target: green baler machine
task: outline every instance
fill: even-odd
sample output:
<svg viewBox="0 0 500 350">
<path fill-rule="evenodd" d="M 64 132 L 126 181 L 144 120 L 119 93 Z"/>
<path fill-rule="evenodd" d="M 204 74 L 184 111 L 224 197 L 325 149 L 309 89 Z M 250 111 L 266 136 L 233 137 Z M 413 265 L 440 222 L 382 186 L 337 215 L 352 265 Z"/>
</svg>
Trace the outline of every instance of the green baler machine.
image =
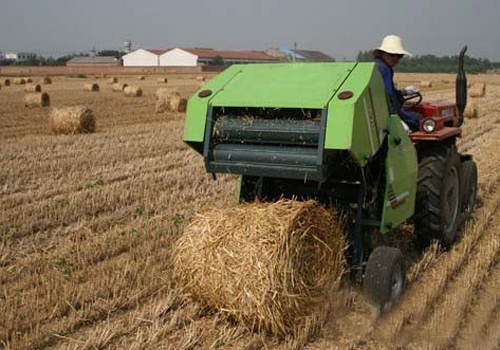
<svg viewBox="0 0 500 350">
<path fill-rule="evenodd" d="M 349 244 L 348 257 L 352 267 L 352 277 L 357 280 L 364 278 L 365 289 L 376 305 L 386 308 L 398 299 L 404 284 L 404 263 L 399 249 L 383 246 L 388 243 L 385 234 L 399 226 L 414 215 L 416 202 L 419 159 L 417 148 L 405 129 L 398 115 L 391 115 L 388 100 L 383 81 L 374 63 L 336 63 L 250 64 L 232 66 L 211 80 L 188 101 L 184 137 L 184 141 L 202 155 L 208 173 L 230 173 L 240 175 L 239 201 L 274 201 L 282 198 L 315 199 L 328 207 L 333 206 L 349 213 L 346 234 Z"/>
</svg>

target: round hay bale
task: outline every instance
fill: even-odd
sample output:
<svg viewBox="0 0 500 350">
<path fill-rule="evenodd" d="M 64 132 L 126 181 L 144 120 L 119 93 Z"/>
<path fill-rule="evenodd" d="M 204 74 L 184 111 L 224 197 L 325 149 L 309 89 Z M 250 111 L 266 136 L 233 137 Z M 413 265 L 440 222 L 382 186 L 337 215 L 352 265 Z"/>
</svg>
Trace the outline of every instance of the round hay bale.
<svg viewBox="0 0 500 350">
<path fill-rule="evenodd" d="M 138 77 L 138 80 L 145 80 L 145 76 L 142 76 L 142 75 Z"/>
<path fill-rule="evenodd" d="M 10 79 L 4 79 L 3 81 L 3 85 L 6 86 L 10 86 L 11 84 L 11 83 Z"/>
<path fill-rule="evenodd" d="M 421 81 L 420 83 L 420 87 L 425 88 L 431 88 L 432 86 L 432 82 L 428 81 Z"/>
<path fill-rule="evenodd" d="M 464 112 L 464 117 L 467 118 L 471 119 L 475 119 L 479 117 L 479 109 L 477 104 L 475 103 L 468 103 Z"/>
<path fill-rule="evenodd" d="M 172 88 L 161 88 L 155 91 L 155 98 L 158 100 L 163 98 L 166 96 L 174 95 L 179 96 L 180 96 L 179 92 Z"/>
<path fill-rule="evenodd" d="M 26 82 L 27 81 L 23 78 L 14 78 L 13 83 L 16 85 L 24 85 Z"/>
<path fill-rule="evenodd" d="M 52 84 L 52 79 L 50 77 L 46 76 L 42 78 L 40 82 L 43 84 Z"/>
<path fill-rule="evenodd" d="M 179 92 L 171 89 L 165 88 L 161 88 L 163 89 L 159 89 L 155 92 L 155 96 L 157 100 L 155 108 L 155 112 L 158 113 L 164 113 L 170 111 L 172 111 L 172 107 L 171 100 L 174 99 L 180 99 L 180 95 Z"/>
<path fill-rule="evenodd" d="M 202 81 L 202 82 L 206 81 L 206 78 L 203 76 L 197 76 L 196 79 L 198 81 Z"/>
<path fill-rule="evenodd" d="M 166 83 L 164 84 L 168 83 L 168 78 L 166 77 L 160 77 L 162 78 L 158 78 L 157 81 L 157 82 L 161 84 Z"/>
<path fill-rule="evenodd" d="M 247 203 L 231 209 L 217 209 L 195 217 L 175 245 L 173 256 L 173 269 L 174 277 L 191 297 L 237 321 L 257 330 L 262 330 L 283 336 L 292 331 L 299 321 L 325 307 L 329 295 L 338 288 L 345 268 L 343 228 L 339 216 L 331 214 L 315 201 L 302 202 L 287 200 L 281 200 L 275 203 Z"/>
<path fill-rule="evenodd" d="M 54 134 L 68 134 L 91 133 L 95 132 L 95 121 L 92 110 L 83 106 L 73 106 L 75 107 L 54 108 L 51 113 L 50 118 L 50 128 Z"/>
<path fill-rule="evenodd" d="M 42 85 L 36 84 L 26 84 L 24 89 L 26 93 L 27 92 L 40 92 L 42 91 L 41 86 Z"/>
<path fill-rule="evenodd" d="M 117 83 L 118 83 L 118 79 L 117 77 L 113 77 L 108 79 L 108 84 L 112 84 L 110 85 Z"/>
<path fill-rule="evenodd" d="M 24 100 L 26 108 L 27 107 L 31 108 L 44 107 L 48 107 L 50 104 L 50 96 L 46 93 L 34 93 L 32 94 L 26 94 Z"/>
<path fill-rule="evenodd" d="M 469 96 L 472 97 L 484 97 L 486 93 L 486 84 L 484 83 L 477 83 L 472 85 L 469 91 Z"/>
<path fill-rule="evenodd" d="M 32 78 L 26 78 L 25 81 L 26 84 L 32 84 L 33 82 Z"/>
<path fill-rule="evenodd" d="M 129 84 L 121 83 L 115 83 L 114 85 L 113 83 L 112 90 L 114 92 L 123 92 L 124 90 L 128 85 Z"/>
<path fill-rule="evenodd" d="M 183 98 L 179 96 L 171 96 L 170 99 L 169 104 L 169 108 L 171 111 L 181 113 L 186 112 L 187 104 L 187 99 Z"/>
<path fill-rule="evenodd" d="M 93 92 L 98 92 L 99 90 L 99 85 L 96 83 L 85 83 L 84 86 L 84 91 Z"/>
<path fill-rule="evenodd" d="M 142 89 L 139 87 L 132 86 L 128 86 L 126 87 L 125 87 L 123 91 L 124 91 L 125 95 L 131 97 L 138 97 L 142 96 Z"/>
</svg>

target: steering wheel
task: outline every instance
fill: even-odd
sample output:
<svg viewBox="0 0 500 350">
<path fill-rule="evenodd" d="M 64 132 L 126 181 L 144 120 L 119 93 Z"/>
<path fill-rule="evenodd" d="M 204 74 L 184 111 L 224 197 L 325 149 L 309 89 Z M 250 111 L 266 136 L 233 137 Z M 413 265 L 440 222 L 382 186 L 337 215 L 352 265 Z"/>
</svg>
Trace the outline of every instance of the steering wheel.
<svg viewBox="0 0 500 350">
<path fill-rule="evenodd" d="M 416 92 L 410 95 L 406 96 L 403 97 L 403 105 L 407 105 L 416 106 L 420 104 L 422 102 L 423 98 L 423 97 L 420 92 Z M 418 100 L 416 101 L 412 101 L 416 99 Z"/>
</svg>

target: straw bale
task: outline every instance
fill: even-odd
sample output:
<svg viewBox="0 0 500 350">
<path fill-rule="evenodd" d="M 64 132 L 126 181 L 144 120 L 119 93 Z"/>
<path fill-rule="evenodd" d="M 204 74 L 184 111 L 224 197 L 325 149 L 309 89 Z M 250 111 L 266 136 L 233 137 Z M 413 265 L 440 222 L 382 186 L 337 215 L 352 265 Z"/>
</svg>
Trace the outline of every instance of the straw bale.
<svg viewBox="0 0 500 350">
<path fill-rule="evenodd" d="M 182 113 L 186 111 L 187 105 L 187 99 L 183 98 L 179 96 L 171 96 L 170 98 L 169 105 L 169 109 L 174 112 Z"/>
<path fill-rule="evenodd" d="M 38 84 L 34 84 L 30 83 L 32 84 L 26 84 L 24 89 L 26 93 L 27 92 L 41 92 L 41 86 Z"/>
<path fill-rule="evenodd" d="M 431 88 L 432 86 L 432 82 L 428 81 L 421 81 L 420 83 L 420 87 L 425 88 Z"/>
<path fill-rule="evenodd" d="M 180 108 L 181 101 L 177 102 L 179 105 L 177 106 L 172 104 L 171 101 L 174 100 L 176 101 L 181 99 L 179 92 L 172 89 L 163 88 L 156 91 L 155 96 L 157 100 L 155 108 L 156 113 L 164 113 L 168 111 L 176 111 Z M 172 107 L 176 107 L 176 109 L 172 109 Z"/>
<path fill-rule="evenodd" d="M 50 104 L 50 96 L 46 93 L 34 93 L 32 94 L 26 94 L 24 100 L 26 108 L 27 107 L 33 108 L 42 107 L 48 107 Z"/>
<path fill-rule="evenodd" d="M 98 92 L 99 90 L 99 85 L 96 83 L 85 83 L 84 86 L 84 91 L 94 92 Z"/>
<path fill-rule="evenodd" d="M 128 85 L 129 84 L 121 83 L 114 83 L 112 87 L 113 92 L 123 92 L 124 90 Z"/>
<path fill-rule="evenodd" d="M 51 113 L 50 118 L 50 128 L 54 134 L 68 134 L 89 133 L 93 133 L 95 130 L 95 121 L 92 110 L 83 106 L 73 106 L 75 107 L 54 108 Z"/>
<path fill-rule="evenodd" d="M 160 77 L 162 78 L 158 78 L 157 81 L 159 83 L 168 83 L 168 78 L 166 77 Z"/>
<path fill-rule="evenodd" d="M 24 85 L 26 82 L 27 81 L 23 78 L 14 78 L 13 83 L 16 85 Z"/>
<path fill-rule="evenodd" d="M 479 108 L 477 104 L 475 103 L 471 103 L 469 102 L 466 107 L 465 111 L 464 112 L 464 117 L 467 118 L 474 119 L 479 117 Z"/>
<path fill-rule="evenodd" d="M 281 336 L 293 331 L 299 321 L 327 307 L 328 296 L 338 288 L 345 268 L 343 228 L 339 214 L 331 214 L 315 201 L 300 202 L 289 200 L 281 200 L 275 203 L 246 203 L 230 209 L 216 209 L 195 217 L 175 244 L 173 258 L 173 275 L 190 297 L 255 330 L 264 331 Z"/>
<path fill-rule="evenodd" d="M 168 95 L 173 95 L 180 96 L 179 92 L 176 90 L 172 88 L 161 88 L 155 91 L 155 98 L 158 100 Z"/>
<path fill-rule="evenodd" d="M 32 84 L 33 82 L 32 78 L 26 78 L 25 81 L 26 84 Z"/>
<path fill-rule="evenodd" d="M 477 84 L 473 84 L 470 89 L 469 92 L 470 97 L 484 97 L 486 93 L 486 84 L 484 83 L 475 83 Z"/>
<path fill-rule="evenodd" d="M 142 96 L 142 89 L 139 87 L 132 86 L 128 86 L 123 89 L 126 96 L 134 97 L 138 97 Z"/>
<path fill-rule="evenodd" d="M 40 82 L 43 84 L 52 84 L 52 79 L 50 77 L 46 76 L 42 78 Z"/>
<path fill-rule="evenodd" d="M 196 79 L 198 81 L 204 81 L 202 82 L 206 81 L 206 78 L 203 76 L 197 76 Z"/>
<path fill-rule="evenodd" d="M 145 80 L 145 76 L 142 76 L 142 75 L 138 77 L 138 80 Z"/>
<path fill-rule="evenodd" d="M 10 79 L 4 79 L 3 81 L 3 85 L 6 86 L 10 86 L 11 82 Z"/>
<path fill-rule="evenodd" d="M 117 83 L 118 83 L 118 78 L 114 77 L 108 79 L 108 84 L 112 84 L 110 85 Z"/>
</svg>

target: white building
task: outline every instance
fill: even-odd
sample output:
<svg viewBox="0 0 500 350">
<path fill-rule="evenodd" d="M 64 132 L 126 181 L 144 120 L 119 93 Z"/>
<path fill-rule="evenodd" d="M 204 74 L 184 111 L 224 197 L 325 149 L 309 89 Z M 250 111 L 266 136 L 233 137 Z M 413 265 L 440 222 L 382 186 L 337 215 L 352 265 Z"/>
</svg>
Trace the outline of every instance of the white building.
<svg viewBox="0 0 500 350">
<path fill-rule="evenodd" d="M 10 52 L 5 54 L 5 59 L 19 61 L 24 61 L 30 59 L 34 59 L 38 56 L 34 53 L 14 52 Z"/>
<path fill-rule="evenodd" d="M 189 48 L 185 49 L 178 48 L 163 50 L 150 50 L 138 49 L 122 57 L 124 67 L 151 67 L 155 66 L 170 67 L 195 67 L 199 65 L 210 65 L 216 60 L 222 60 L 225 65 L 237 63 L 264 63 L 277 62 L 278 59 L 260 51 L 223 51 L 206 48 Z"/>
<path fill-rule="evenodd" d="M 198 56 L 189 52 L 179 48 L 175 48 L 166 52 L 160 56 L 160 66 L 168 66 L 187 67 L 185 66 L 192 67 L 196 67 L 198 63 Z"/>
<path fill-rule="evenodd" d="M 125 67 L 145 67 L 160 66 L 160 55 L 164 54 L 168 50 L 152 50 L 138 49 L 122 57 L 123 65 Z"/>
</svg>

